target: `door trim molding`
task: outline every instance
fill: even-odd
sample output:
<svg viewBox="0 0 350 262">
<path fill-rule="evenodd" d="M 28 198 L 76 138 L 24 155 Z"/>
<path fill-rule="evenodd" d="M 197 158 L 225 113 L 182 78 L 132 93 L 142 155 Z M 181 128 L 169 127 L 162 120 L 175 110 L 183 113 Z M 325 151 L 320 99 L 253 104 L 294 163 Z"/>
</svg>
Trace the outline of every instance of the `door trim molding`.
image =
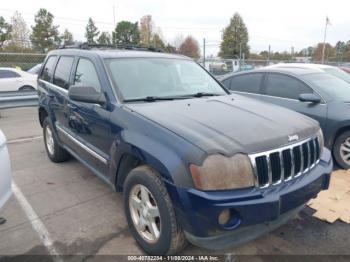
<svg viewBox="0 0 350 262">
<path fill-rule="evenodd" d="M 58 130 L 72 141 L 77 145 L 83 149 L 91 155 L 100 161 L 104 164 L 107 165 L 108 162 L 107 159 L 102 156 L 87 146 L 85 145 L 75 138 L 61 127 L 60 126 L 56 124 L 56 126 L 57 130 Z"/>
</svg>

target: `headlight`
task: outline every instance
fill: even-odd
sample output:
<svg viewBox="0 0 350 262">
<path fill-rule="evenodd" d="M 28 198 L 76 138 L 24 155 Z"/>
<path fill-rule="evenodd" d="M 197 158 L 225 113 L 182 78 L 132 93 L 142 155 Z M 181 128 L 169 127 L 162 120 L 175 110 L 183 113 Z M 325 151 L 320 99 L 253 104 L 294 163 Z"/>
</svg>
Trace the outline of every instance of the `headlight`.
<svg viewBox="0 0 350 262">
<path fill-rule="evenodd" d="M 324 145 L 324 138 L 323 133 L 321 129 L 319 129 L 319 131 L 317 133 L 317 137 L 319 142 L 320 150 L 320 154 L 321 156 L 323 151 Z"/>
<path fill-rule="evenodd" d="M 247 187 L 254 186 L 254 177 L 252 167 L 249 159 L 247 155 L 241 154 L 237 154 L 232 157 L 226 157 L 222 155 L 217 154 L 215 155 L 211 155 L 205 159 L 202 166 L 197 166 L 193 164 L 190 165 L 190 170 L 193 180 L 194 184 L 197 189 L 206 190 L 217 190 L 234 189 Z"/>
</svg>

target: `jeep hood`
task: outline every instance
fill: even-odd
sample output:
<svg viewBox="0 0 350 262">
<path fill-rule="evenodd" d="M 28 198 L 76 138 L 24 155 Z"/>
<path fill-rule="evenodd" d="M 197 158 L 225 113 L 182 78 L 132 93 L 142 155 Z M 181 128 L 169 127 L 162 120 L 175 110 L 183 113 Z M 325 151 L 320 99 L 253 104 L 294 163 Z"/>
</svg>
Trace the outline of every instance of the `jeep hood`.
<svg viewBox="0 0 350 262">
<path fill-rule="evenodd" d="M 317 122 L 305 116 L 287 109 L 237 95 L 215 96 L 214 97 L 145 103 L 126 104 L 127 108 L 175 133 L 203 150 L 208 154 L 219 153 L 226 155 L 232 155 L 239 152 L 244 153 L 253 153 L 280 147 L 290 143 L 289 136 L 298 136 L 300 140 L 315 134 L 318 130 L 319 126 Z"/>
</svg>

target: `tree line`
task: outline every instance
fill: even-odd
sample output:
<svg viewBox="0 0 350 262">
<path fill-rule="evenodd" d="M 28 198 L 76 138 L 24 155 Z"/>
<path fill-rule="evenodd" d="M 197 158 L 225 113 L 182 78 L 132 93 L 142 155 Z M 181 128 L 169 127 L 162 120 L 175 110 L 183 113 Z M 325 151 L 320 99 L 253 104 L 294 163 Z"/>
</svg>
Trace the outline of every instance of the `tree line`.
<svg viewBox="0 0 350 262">
<path fill-rule="evenodd" d="M 86 42 L 90 44 L 98 44 L 105 45 L 116 44 L 142 46 L 146 46 L 164 50 L 165 52 L 182 54 L 197 59 L 200 57 L 200 50 L 198 42 L 193 36 L 189 35 L 185 37 L 179 34 L 175 39 L 173 44 L 167 43 L 162 35 L 161 29 L 155 25 L 151 15 L 144 15 L 140 20 L 135 22 L 127 21 L 120 21 L 116 26 L 112 32 L 104 31 L 100 31 L 96 24 L 92 18 L 88 18 L 85 33 Z M 54 22 L 54 15 L 46 9 L 42 8 L 35 14 L 34 21 L 34 25 L 29 29 L 25 21 L 20 13 L 16 11 L 8 23 L 1 15 L 0 18 L 0 51 L 7 52 L 35 52 L 45 53 L 62 45 L 69 45 L 74 43 L 74 36 L 66 27 L 61 34 L 58 27 Z"/>
<path fill-rule="evenodd" d="M 116 44 L 148 46 L 164 50 L 165 52 L 182 54 L 197 59 L 201 56 L 199 45 L 198 41 L 191 35 L 185 37 L 181 34 L 176 37 L 172 43 L 166 42 L 163 37 L 161 29 L 157 27 L 151 15 L 145 15 L 138 21 L 133 22 L 129 21 L 121 21 L 117 24 L 112 32 L 104 31 L 100 31 L 96 24 L 92 18 L 88 18 L 85 30 L 85 34 L 86 42 L 93 44 L 100 44 L 105 45 Z M 71 44 L 75 41 L 73 35 L 66 27 L 61 34 L 58 27 L 54 22 L 54 15 L 45 9 L 41 9 L 35 14 L 34 21 L 34 25 L 29 29 L 23 18 L 19 12 L 15 12 L 8 23 L 1 15 L 0 18 L 0 51 L 11 52 L 30 52 L 37 51 L 43 53 L 56 48 L 60 45 L 66 44 Z M 238 59 L 247 58 L 253 59 L 290 60 L 297 56 L 310 57 L 315 61 L 320 61 L 322 56 L 323 43 L 319 43 L 314 46 L 307 47 L 297 52 L 292 51 L 288 52 L 273 52 L 265 50 L 257 53 L 250 52 L 248 29 L 239 13 L 234 13 L 228 24 L 223 30 L 220 46 L 219 57 L 224 58 Z M 350 61 L 350 40 L 346 42 L 338 41 L 334 47 L 327 42 L 325 46 L 325 55 L 326 61 Z"/>
</svg>

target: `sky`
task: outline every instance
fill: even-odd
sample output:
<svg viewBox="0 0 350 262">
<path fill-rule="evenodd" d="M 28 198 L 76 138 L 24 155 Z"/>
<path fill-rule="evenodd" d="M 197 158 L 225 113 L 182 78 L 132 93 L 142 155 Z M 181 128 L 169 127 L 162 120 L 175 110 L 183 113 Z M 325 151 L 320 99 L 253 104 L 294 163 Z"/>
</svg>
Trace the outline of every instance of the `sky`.
<svg viewBox="0 0 350 262">
<path fill-rule="evenodd" d="M 178 0 L 174 1 L 164 0 L 102 0 L 96 1 L 68 0 L 15 0 L 7 1 L 3 0 L 0 6 L 0 15 L 9 20 L 15 10 L 19 11 L 29 25 L 34 25 L 34 14 L 41 8 L 47 8 L 55 17 L 54 23 L 59 26 L 60 33 L 66 28 L 72 32 L 75 40 L 84 40 L 85 27 L 89 17 L 93 18 L 100 31 L 112 31 L 114 27 L 114 22 L 125 20 L 136 22 L 144 15 L 148 14 L 152 15 L 155 25 L 160 28 L 165 41 L 172 43 L 178 35 L 193 35 L 202 46 L 204 37 L 207 42 L 206 51 L 207 55 L 216 55 L 219 49 L 223 28 L 227 26 L 231 18 L 235 12 L 240 13 L 248 29 L 251 51 L 256 52 L 267 50 L 270 44 L 272 51 L 290 51 L 293 46 L 296 51 L 323 41 L 326 16 L 328 16 L 332 25 L 327 29 L 327 42 L 334 44 L 339 40 L 346 41 L 350 40 L 350 0 L 344 0 L 295 0 L 291 1 L 275 0 L 243 0 L 239 1 L 233 0 Z"/>
</svg>

